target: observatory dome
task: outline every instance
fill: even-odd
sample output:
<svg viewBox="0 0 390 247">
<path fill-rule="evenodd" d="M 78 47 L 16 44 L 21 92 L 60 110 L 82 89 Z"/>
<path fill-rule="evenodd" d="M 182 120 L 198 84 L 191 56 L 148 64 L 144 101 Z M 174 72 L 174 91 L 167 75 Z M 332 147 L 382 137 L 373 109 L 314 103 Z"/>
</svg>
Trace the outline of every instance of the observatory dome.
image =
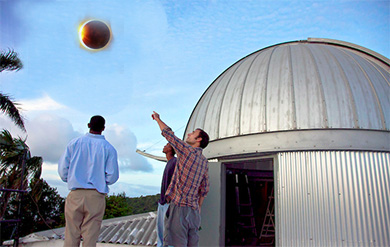
<svg viewBox="0 0 390 247">
<path fill-rule="evenodd" d="M 342 150 L 367 150 L 390 151 L 390 60 L 383 56 L 361 46 L 336 40 L 308 38 L 308 40 L 288 42 L 264 48 L 243 58 L 224 71 L 208 88 L 201 97 L 193 111 L 186 127 L 185 136 L 195 128 L 203 128 L 210 135 L 210 143 L 204 152 L 209 158 L 287 150 L 327 150 L 331 149 Z"/>
</svg>

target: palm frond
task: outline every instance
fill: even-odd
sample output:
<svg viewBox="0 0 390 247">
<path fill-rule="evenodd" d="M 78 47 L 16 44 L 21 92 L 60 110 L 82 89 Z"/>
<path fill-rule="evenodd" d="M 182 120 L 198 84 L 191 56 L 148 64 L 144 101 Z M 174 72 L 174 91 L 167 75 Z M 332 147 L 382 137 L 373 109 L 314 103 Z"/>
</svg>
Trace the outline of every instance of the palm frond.
<svg viewBox="0 0 390 247">
<path fill-rule="evenodd" d="M 20 137 L 14 138 L 8 130 L 4 130 L 0 132 L 0 187 L 11 189 L 20 189 L 24 190 L 28 188 L 29 184 L 33 181 L 39 180 L 42 172 L 42 165 L 43 161 L 41 157 L 31 156 L 28 145 L 24 142 L 27 140 Z M 0 194 L 0 201 L 3 203 L 0 206 L 0 221 L 4 217 L 10 198 L 10 193 L 6 192 Z M 38 191 L 40 187 L 37 187 L 35 193 L 38 197 L 40 192 Z"/>
<path fill-rule="evenodd" d="M 17 107 L 18 104 L 17 103 L 13 103 L 9 96 L 5 95 L 0 92 L 0 110 L 11 118 L 12 121 L 25 132 L 26 130 L 24 125 L 24 121 L 22 116 L 21 116 Z"/>
<path fill-rule="evenodd" d="M 14 70 L 19 70 L 24 67 L 21 61 L 18 57 L 18 55 L 15 51 L 11 50 L 8 50 L 8 52 L 0 52 L 0 72 L 4 71 L 5 70 L 13 71 Z"/>
</svg>

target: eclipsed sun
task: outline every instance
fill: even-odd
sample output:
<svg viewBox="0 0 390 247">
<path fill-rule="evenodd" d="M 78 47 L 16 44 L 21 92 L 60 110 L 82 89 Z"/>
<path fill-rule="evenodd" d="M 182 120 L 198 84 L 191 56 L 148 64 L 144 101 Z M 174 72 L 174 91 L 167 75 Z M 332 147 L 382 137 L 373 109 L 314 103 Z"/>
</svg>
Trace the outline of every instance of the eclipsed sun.
<svg viewBox="0 0 390 247">
<path fill-rule="evenodd" d="M 89 20 L 82 23 L 79 28 L 79 37 L 81 45 L 85 48 L 89 50 L 101 50 L 107 47 L 112 39 L 112 35 L 110 26 L 104 22 L 99 20 L 93 19 L 94 20 Z"/>
</svg>

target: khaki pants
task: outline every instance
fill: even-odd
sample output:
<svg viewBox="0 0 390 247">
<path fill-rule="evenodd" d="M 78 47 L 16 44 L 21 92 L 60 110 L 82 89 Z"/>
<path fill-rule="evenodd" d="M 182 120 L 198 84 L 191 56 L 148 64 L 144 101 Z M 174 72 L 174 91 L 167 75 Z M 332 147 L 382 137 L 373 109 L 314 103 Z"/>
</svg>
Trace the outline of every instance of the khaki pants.
<svg viewBox="0 0 390 247">
<path fill-rule="evenodd" d="M 105 210 L 105 195 L 98 192 L 95 190 L 79 189 L 77 190 L 72 190 L 67 196 L 65 204 L 65 218 L 66 222 L 65 231 L 65 238 L 64 247 L 78 247 L 82 236 L 83 240 L 83 247 L 95 247 L 100 233 L 100 229 Z"/>
</svg>

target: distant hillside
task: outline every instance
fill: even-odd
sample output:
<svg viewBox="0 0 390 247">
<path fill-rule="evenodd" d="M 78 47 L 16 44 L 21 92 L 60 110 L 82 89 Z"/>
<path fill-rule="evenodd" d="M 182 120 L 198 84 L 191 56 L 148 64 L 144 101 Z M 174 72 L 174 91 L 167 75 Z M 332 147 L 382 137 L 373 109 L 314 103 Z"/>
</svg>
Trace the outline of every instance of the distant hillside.
<svg viewBox="0 0 390 247">
<path fill-rule="evenodd" d="M 126 201 L 131 208 L 132 208 L 132 214 L 137 214 L 149 212 L 153 211 L 157 211 L 158 201 L 160 197 L 160 193 L 156 195 L 142 196 L 141 197 L 131 198 L 126 198 Z"/>
</svg>

